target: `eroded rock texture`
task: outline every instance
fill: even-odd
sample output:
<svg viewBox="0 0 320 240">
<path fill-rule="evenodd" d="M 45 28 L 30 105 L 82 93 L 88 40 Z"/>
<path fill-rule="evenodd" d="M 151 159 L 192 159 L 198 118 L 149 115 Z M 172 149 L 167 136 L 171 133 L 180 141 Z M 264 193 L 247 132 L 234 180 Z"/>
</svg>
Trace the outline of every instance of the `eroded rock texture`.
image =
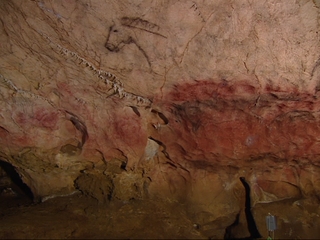
<svg viewBox="0 0 320 240">
<path fill-rule="evenodd" d="M 227 237 L 248 237 L 251 233 L 246 231 L 245 204 L 245 190 L 239 178 L 244 177 L 249 185 L 252 211 L 261 236 L 266 237 L 265 215 L 270 212 L 278 217 L 281 238 L 318 237 L 320 188 L 320 111 L 319 92 L 320 86 L 319 1 L 245 1 L 218 0 L 180 1 L 73 1 L 41 0 L 30 1 L 13 0 L 0 2 L 1 57 L 0 64 L 0 152 L 1 160 L 12 165 L 32 192 L 36 200 L 73 193 L 76 188 L 102 202 L 114 198 L 125 200 L 149 198 L 176 201 L 186 204 L 190 217 L 197 225 L 203 236 L 216 238 Z"/>
</svg>

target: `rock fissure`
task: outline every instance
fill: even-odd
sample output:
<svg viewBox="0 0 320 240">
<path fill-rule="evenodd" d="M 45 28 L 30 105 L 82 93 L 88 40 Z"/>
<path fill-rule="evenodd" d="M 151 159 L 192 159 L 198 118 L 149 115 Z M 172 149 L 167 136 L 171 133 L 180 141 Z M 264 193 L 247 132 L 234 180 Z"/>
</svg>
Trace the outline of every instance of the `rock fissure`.
<svg viewBox="0 0 320 240">
<path fill-rule="evenodd" d="M 10 179 L 12 183 L 8 183 L 12 185 L 10 185 L 10 189 L 15 189 L 12 191 L 16 191 L 18 195 L 19 194 L 22 194 L 31 199 L 32 201 L 33 197 L 33 194 L 31 190 L 22 180 L 20 176 L 13 166 L 10 163 L 0 160 L 0 168 L 3 169 L 6 174 Z M 1 187 L 1 192 L 6 191 L 7 187 L 6 185 L 2 186 Z"/>
<path fill-rule="evenodd" d="M 261 235 L 258 230 L 253 216 L 251 210 L 251 192 L 249 184 L 246 181 L 244 177 L 240 177 L 240 180 L 243 185 L 245 189 L 245 212 L 247 223 L 248 230 L 250 234 L 250 238 L 254 238 L 253 239 L 257 238 L 261 238 Z"/>
</svg>

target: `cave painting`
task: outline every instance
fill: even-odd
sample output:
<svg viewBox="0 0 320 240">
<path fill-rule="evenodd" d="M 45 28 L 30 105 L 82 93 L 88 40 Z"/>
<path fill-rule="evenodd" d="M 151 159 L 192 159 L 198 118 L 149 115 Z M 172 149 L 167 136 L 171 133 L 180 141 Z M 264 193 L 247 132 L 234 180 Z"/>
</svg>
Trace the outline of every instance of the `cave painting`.
<svg viewBox="0 0 320 240">
<path fill-rule="evenodd" d="M 110 26 L 107 39 L 105 46 L 109 51 L 114 52 L 118 52 L 122 49 L 129 44 L 134 44 L 140 52 L 145 58 L 150 69 L 154 68 L 153 67 L 156 56 L 153 55 L 155 54 L 159 56 L 160 52 L 155 49 L 154 47 L 150 48 L 148 41 L 145 41 L 145 38 L 140 39 L 138 35 L 144 34 L 156 36 L 157 38 L 166 39 L 167 37 L 160 32 L 160 27 L 157 25 L 146 20 L 140 18 L 136 18 L 122 17 L 119 23 Z M 150 52 L 153 51 L 154 53 Z"/>
<path fill-rule="evenodd" d="M 165 14 L 166 21 L 161 24 L 161 26 L 148 20 L 138 17 L 129 17 L 125 16 L 119 19 L 114 20 L 112 25 L 109 27 L 106 41 L 104 45 L 110 52 L 117 53 L 125 50 L 125 46 L 132 44 L 135 45 L 140 54 L 142 54 L 147 63 L 148 68 L 154 73 L 163 74 L 166 67 L 171 67 L 176 64 L 180 64 L 184 56 L 187 52 L 188 47 L 190 43 L 202 30 L 206 22 L 204 15 L 200 11 L 199 6 L 193 1 L 185 1 L 175 3 L 159 11 L 158 16 L 160 19 Z M 164 9 L 168 12 L 163 13 Z"/>
</svg>

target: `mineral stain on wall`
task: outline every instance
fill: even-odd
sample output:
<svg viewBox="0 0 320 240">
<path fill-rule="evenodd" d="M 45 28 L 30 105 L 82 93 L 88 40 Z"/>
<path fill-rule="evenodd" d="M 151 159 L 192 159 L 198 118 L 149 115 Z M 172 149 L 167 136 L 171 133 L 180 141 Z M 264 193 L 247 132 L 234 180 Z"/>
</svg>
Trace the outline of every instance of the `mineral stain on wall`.
<svg viewBox="0 0 320 240">
<path fill-rule="evenodd" d="M 314 141 L 319 133 L 319 121 L 318 115 L 319 103 L 313 100 L 314 96 L 303 93 L 280 92 L 282 99 L 275 99 L 278 93 L 272 89 L 260 90 L 249 84 L 227 84 L 223 81 L 219 83 L 204 81 L 197 81 L 193 84 L 186 84 L 175 88 L 165 99 L 165 104 L 171 128 L 179 134 L 181 143 L 185 149 L 201 150 L 205 153 L 212 152 L 219 154 L 219 159 L 224 157 L 236 159 L 246 159 L 258 157 L 262 154 L 273 154 L 278 157 L 288 159 L 303 158 L 317 155 L 318 143 Z M 188 138 L 188 134 L 192 134 L 192 142 Z M 169 136 L 175 141 L 174 137 Z M 191 145 L 194 141 L 196 144 Z"/>
</svg>

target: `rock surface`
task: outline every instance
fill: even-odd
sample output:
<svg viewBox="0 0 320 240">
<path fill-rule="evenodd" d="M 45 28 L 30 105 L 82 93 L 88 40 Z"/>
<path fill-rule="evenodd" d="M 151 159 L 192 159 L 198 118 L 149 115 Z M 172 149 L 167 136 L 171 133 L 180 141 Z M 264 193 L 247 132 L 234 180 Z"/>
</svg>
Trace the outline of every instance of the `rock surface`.
<svg viewBox="0 0 320 240">
<path fill-rule="evenodd" d="M 241 230 L 246 226 L 245 209 L 245 190 L 239 179 L 245 178 L 251 189 L 250 195 L 252 211 L 261 236 L 267 237 L 264 219 L 268 211 L 278 216 L 283 239 L 299 234 L 301 238 L 320 238 L 316 228 L 320 223 L 319 211 L 320 191 L 320 115 L 320 42 L 319 1 L 248 1 L 216 0 L 178 1 L 74 1 L 41 0 L 31 1 L 12 0 L 0 2 L 0 105 L 0 159 L 13 166 L 23 181 L 30 189 L 36 201 L 69 194 L 77 190 L 102 202 L 114 199 L 126 201 L 134 199 L 165 199 L 185 204 L 187 214 L 200 228 L 204 237 L 223 238 L 228 228 L 228 236 L 247 237 L 252 233 Z M 299 214 L 300 223 L 288 216 L 293 213 Z"/>
</svg>

